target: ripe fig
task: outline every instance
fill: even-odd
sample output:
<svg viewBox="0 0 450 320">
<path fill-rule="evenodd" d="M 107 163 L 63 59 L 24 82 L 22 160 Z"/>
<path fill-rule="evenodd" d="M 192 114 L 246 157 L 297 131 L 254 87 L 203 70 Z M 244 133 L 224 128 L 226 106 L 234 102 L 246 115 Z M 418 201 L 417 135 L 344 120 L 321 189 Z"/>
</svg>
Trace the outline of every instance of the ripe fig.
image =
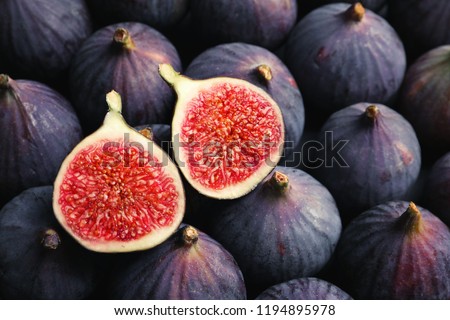
<svg viewBox="0 0 450 320">
<path fill-rule="evenodd" d="M 319 7 L 301 19 L 290 34 L 286 45 L 285 60 L 296 80 L 305 101 L 306 111 L 310 110 L 317 117 L 330 114 L 349 105 L 365 101 L 389 104 L 393 101 L 402 82 L 406 67 L 406 55 L 401 41 L 393 28 L 380 16 L 365 8 L 360 4 L 333 3 Z"/>
<path fill-rule="evenodd" d="M 334 199 L 325 187 L 308 174 L 296 168 L 276 167 L 273 174 L 269 175 L 257 188 L 247 195 L 215 210 L 209 219 L 210 226 L 208 232 L 228 250 L 235 258 L 243 273 L 248 286 L 259 292 L 270 286 L 295 278 L 312 276 L 319 272 L 330 261 L 341 232 L 341 221 Z"/>
<path fill-rule="evenodd" d="M 135 22 L 125 22 L 104 27 L 98 30 L 87 39 L 75 56 L 70 71 L 70 82 L 71 100 L 80 117 L 80 121 L 86 133 L 90 133 L 100 126 L 104 115 L 107 109 L 104 100 L 104 95 L 112 89 L 123 93 L 124 111 L 123 115 L 126 121 L 133 126 L 151 123 L 169 123 L 173 114 L 173 106 L 175 102 L 175 95 L 166 84 L 158 75 L 158 64 L 163 63 L 169 63 L 181 69 L 181 63 L 177 51 L 170 41 L 161 33 L 147 25 Z"/>
<path fill-rule="evenodd" d="M 431 211 L 445 223 L 450 227 L 450 151 L 436 161 L 428 175 L 425 189 L 424 187 L 425 200 Z"/>
<path fill-rule="evenodd" d="M 407 70 L 400 94 L 399 99 L 399 110 L 412 125 L 416 131 L 421 144 L 426 151 L 427 155 L 435 154 L 440 155 L 450 150 L 450 45 L 435 48 L 424 54 L 411 65 Z"/>
<path fill-rule="evenodd" d="M 130 259 L 113 273 L 108 291 L 113 299 L 197 300 L 212 300 L 246 299 L 246 290 L 242 274 L 232 256 L 216 241 L 204 233 L 189 225 L 184 225 L 166 241 L 154 248 L 138 254 Z"/>
<path fill-rule="evenodd" d="M 0 187 L 0 207 L 15 196 L 26 189 L 32 187 L 52 184 L 57 174 L 59 168 L 64 158 L 70 151 L 82 138 L 82 130 L 77 117 L 69 101 L 60 94 L 45 84 L 30 80 L 13 80 L 8 75 L 0 74 Z"/>
<path fill-rule="evenodd" d="M 6 204 L 0 212 L 0 298 L 6 299 L 88 299 L 94 291 L 96 280 L 94 257 L 91 252 L 84 249 L 63 230 L 53 215 L 52 206 L 52 197 L 53 189 L 50 185 L 27 189 Z"/>
<path fill-rule="evenodd" d="M 191 2 L 190 10 L 193 20 L 197 26 L 197 31 L 200 36 L 205 41 L 211 44 L 215 44 L 231 42 L 243 42 L 258 45 L 270 49 L 274 49 L 281 45 L 291 30 L 295 23 L 297 18 L 297 0 L 262 0 L 258 1 L 248 0 L 233 1 L 225 0 L 196 0 Z"/>
<path fill-rule="evenodd" d="M 348 223 L 353 217 L 365 210 L 377 204 L 392 200 L 409 198 L 419 176 L 421 165 L 421 155 L 420 146 L 415 133 L 409 122 L 393 109 L 380 104 L 359 103 L 347 107 L 332 114 L 320 130 L 319 138 L 321 149 L 316 159 L 308 164 L 311 173 L 328 188 L 337 202 L 344 224 Z"/>
<path fill-rule="evenodd" d="M 436 47 L 450 44 L 450 2 L 446 0 L 429 0 L 425 1 L 417 0 L 389 0 L 389 22 L 393 25 L 400 35 L 406 47 L 411 62 L 415 60 L 420 55 Z"/>
<path fill-rule="evenodd" d="M 285 126 L 284 161 L 289 162 L 293 153 L 299 146 L 303 131 L 305 119 L 303 100 L 297 85 L 291 73 L 280 59 L 270 51 L 264 48 L 254 45 L 243 43 L 228 43 L 213 47 L 199 54 L 189 65 L 185 71 L 185 75 L 194 79 L 205 79 L 222 76 L 243 79 L 250 82 L 266 91 L 277 103 L 281 110 Z"/>
<path fill-rule="evenodd" d="M 403 201 L 393 201 L 378 205 L 366 211 L 354 219 L 347 227 L 343 233 L 336 251 L 336 261 L 340 278 L 341 287 L 356 299 L 450 299 L 450 231 L 446 225 L 429 211 L 414 204 Z"/>
<path fill-rule="evenodd" d="M 111 91 L 107 96 L 107 102 L 110 108 L 101 127 L 79 143 L 65 159 L 59 171 L 55 184 L 53 207 L 56 217 L 61 224 L 77 241 L 90 250 L 101 252 L 122 252 L 148 249 L 164 241 L 178 228 L 184 214 L 185 198 L 181 178 L 176 167 L 165 153 L 153 142 L 127 125 L 121 114 L 121 101 L 118 93 Z"/>
<path fill-rule="evenodd" d="M 176 91 L 178 98 L 172 123 L 172 141 L 175 158 L 187 181 L 200 193 L 213 198 L 224 199 L 237 198 L 251 191 L 276 165 L 280 159 L 283 149 L 284 125 L 280 109 L 276 103 L 265 91 L 242 79 L 219 77 L 202 80 L 193 80 L 178 73 L 169 64 L 161 64 L 159 73 Z"/>
<path fill-rule="evenodd" d="M 293 279 L 273 286 L 267 289 L 257 296 L 255 300 L 352 300 L 352 298 L 344 291 L 335 285 L 319 278 L 310 277 L 308 278 L 303 278 Z"/>
<path fill-rule="evenodd" d="M 2 0 L 1 4 L 0 17 L 0 58 L 5 69 L 3 71 L 15 78 L 21 78 L 55 82 L 63 80 L 75 53 L 80 47 L 82 43 L 92 32 L 92 27 L 88 9 L 84 0 Z"/>
</svg>

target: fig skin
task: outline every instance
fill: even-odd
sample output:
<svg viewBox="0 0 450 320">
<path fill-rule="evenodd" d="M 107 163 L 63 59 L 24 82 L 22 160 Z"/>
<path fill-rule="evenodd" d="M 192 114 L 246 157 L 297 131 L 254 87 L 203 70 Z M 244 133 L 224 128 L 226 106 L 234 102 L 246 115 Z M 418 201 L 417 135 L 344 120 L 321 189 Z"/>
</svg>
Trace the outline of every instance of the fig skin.
<svg viewBox="0 0 450 320">
<path fill-rule="evenodd" d="M 450 227 L 450 151 L 437 160 L 428 174 L 425 189 L 424 187 L 425 200 L 428 208 L 445 223 Z"/>
<path fill-rule="evenodd" d="M 53 188 L 49 186 L 41 186 L 28 189 L 23 192 L 6 204 L 0 212 L 0 298 L 7 299 L 89 299 L 94 291 L 97 280 L 94 256 L 75 242 L 60 226 L 54 217 L 52 210 L 52 196 Z M 46 232 L 49 238 L 44 237 Z"/>
<path fill-rule="evenodd" d="M 248 287 L 253 288 L 253 293 L 258 293 L 270 286 L 295 278 L 313 276 L 323 269 L 330 259 L 333 253 L 341 232 L 341 221 L 334 199 L 326 188 L 310 175 L 298 169 L 277 166 L 274 171 L 249 194 L 233 201 L 216 206 L 212 212 L 203 213 L 203 216 L 209 215 L 207 232 L 224 246 L 235 258 L 243 273 Z"/>
<path fill-rule="evenodd" d="M 332 114 L 324 124 L 319 133 L 318 139 L 322 148 L 313 162 L 307 164 L 308 171 L 328 188 L 337 202 L 341 216 L 345 225 L 355 216 L 375 205 L 392 200 L 401 199 L 407 200 L 412 194 L 421 169 L 421 149 L 414 130 L 407 120 L 396 111 L 384 105 L 368 103 L 359 103 L 347 107 Z"/>
<path fill-rule="evenodd" d="M 413 62 L 419 56 L 428 51 L 439 46 L 450 44 L 450 3 L 445 0 L 430 0 L 426 1 L 416 0 L 389 0 L 389 21 L 395 28 L 400 35 L 405 45 L 408 54 L 409 62 Z"/>
<path fill-rule="evenodd" d="M 0 206 L 5 203 L 24 190 L 31 187 L 52 184 L 64 158 L 70 151 L 82 138 L 82 131 L 77 117 L 69 101 L 60 94 L 45 84 L 30 80 L 13 80 L 8 75 L 0 74 L 0 81 Z"/>
<path fill-rule="evenodd" d="M 92 24 L 88 9 L 83 0 L 28 0 L 22 1 L 6 0 L 1 3 L 0 18 L 0 58 L 4 68 L 1 72 L 7 73 L 16 78 L 31 79 L 46 82 L 56 82 L 64 79 L 74 54 L 80 47 L 82 43 L 92 32 Z"/>
<path fill-rule="evenodd" d="M 246 0 L 235 1 L 221 0 L 209 1 L 211 0 L 196 0 L 191 2 L 190 11 L 192 15 L 192 20 L 196 25 L 196 31 L 205 42 L 211 46 L 215 44 L 233 42 L 242 42 L 254 44 L 269 49 L 274 49 L 278 47 L 282 44 L 294 25 L 297 19 L 297 4 L 296 0 L 264 0 L 260 1 Z"/>
<path fill-rule="evenodd" d="M 258 300 L 353 300 L 348 294 L 338 287 L 333 284 L 321 279 L 313 277 L 309 277 L 307 278 L 303 278 L 293 279 L 273 286 L 265 290 L 254 299 Z"/>
<path fill-rule="evenodd" d="M 317 8 L 301 19 L 291 32 L 287 41 L 285 52 L 285 62 L 295 77 L 304 98 L 307 113 L 311 112 L 315 117 L 322 118 L 349 105 L 365 101 L 371 101 L 388 105 L 394 101 L 403 79 L 406 67 L 406 57 L 403 45 L 395 31 L 386 20 L 369 10 L 365 9 L 359 5 L 352 5 L 344 3 L 333 3 Z"/>
<path fill-rule="evenodd" d="M 134 21 L 144 23 L 158 30 L 166 30 L 177 25 L 178 22 L 184 17 L 188 10 L 189 0 L 130 0 L 126 1 L 120 0 L 86 0 L 93 14 L 94 19 L 102 25 L 104 25 L 126 21 Z"/>
<path fill-rule="evenodd" d="M 265 90 L 277 103 L 282 111 L 285 128 L 284 159 L 288 164 L 291 159 L 292 153 L 298 149 L 304 128 L 305 120 L 303 100 L 297 85 L 292 75 L 283 62 L 274 54 L 270 51 L 262 47 L 250 44 L 242 43 L 228 43 L 213 47 L 199 54 L 188 66 L 185 71 L 185 75 L 194 79 L 206 79 L 221 76 L 243 79 Z"/>
<path fill-rule="evenodd" d="M 399 99 L 399 110 L 412 125 L 417 133 L 423 149 L 427 151 L 425 155 L 429 157 L 438 157 L 450 149 L 450 45 L 435 48 L 425 53 L 412 64 L 407 70 L 400 94 Z"/>
<path fill-rule="evenodd" d="M 124 22 L 103 27 L 90 36 L 84 43 L 75 56 L 70 70 L 69 81 L 72 102 L 78 114 L 85 133 L 90 133 L 100 126 L 107 108 L 104 99 L 106 93 L 113 89 L 119 92 L 123 95 L 124 108 L 123 113 L 125 119 L 131 126 L 135 126 L 149 123 L 170 123 L 176 96 L 158 74 L 158 64 L 163 63 L 172 63 L 176 68 L 181 69 L 181 63 L 176 49 L 172 44 L 163 34 L 147 25 L 136 22 Z"/>
<path fill-rule="evenodd" d="M 378 205 L 366 211 L 356 218 L 345 228 L 336 251 L 336 266 L 339 277 L 337 283 L 355 299 L 450 299 L 450 248 L 448 244 L 450 240 L 450 232 L 447 226 L 439 219 L 427 210 L 404 201 L 393 201 Z"/>
<path fill-rule="evenodd" d="M 217 242 L 206 234 L 188 225 L 182 225 L 179 230 L 167 240 L 155 248 L 125 258 L 111 275 L 109 291 L 112 299 L 187 300 L 239 300 L 246 299 L 246 290 L 242 274 L 232 256 Z"/>
</svg>

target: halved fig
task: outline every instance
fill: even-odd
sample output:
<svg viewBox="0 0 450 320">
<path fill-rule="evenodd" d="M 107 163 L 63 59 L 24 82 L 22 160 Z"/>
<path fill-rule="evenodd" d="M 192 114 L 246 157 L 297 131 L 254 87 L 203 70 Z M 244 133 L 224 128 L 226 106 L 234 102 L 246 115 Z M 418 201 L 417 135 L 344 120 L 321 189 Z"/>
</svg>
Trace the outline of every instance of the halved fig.
<svg viewBox="0 0 450 320">
<path fill-rule="evenodd" d="M 218 77 L 201 80 L 194 80 L 179 74 L 168 64 L 160 64 L 160 74 L 175 90 L 178 97 L 172 122 L 172 140 L 175 159 L 188 182 L 200 193 L 213 198 L 222 199 L 232 199 L 240 197 L 254 189 L 258 183 L 264 179 L 277 164 L 282 154 L 285 130 L 281 112 L 276 102 L 263 90 L 244 80 L 225 77 Z"/>
<path fill-rule="evenodd" d="M 56 217 L 63 227 L 82 245 L 91 250 L 101 252 L 125 252 L 148 249 L 166 240 L 178 227 L 184 215 L 185 199 L 181 178 L 176 167 L 166 154 L 153 142 L 127 125 L 121 114 L 121 98 L 117 92 L 111 91 L 106 97 L 109 108 L 103 124 L 99 129 L 78 144 L 63 162 L 55 182 L 53 206 Z"/>
</svg>

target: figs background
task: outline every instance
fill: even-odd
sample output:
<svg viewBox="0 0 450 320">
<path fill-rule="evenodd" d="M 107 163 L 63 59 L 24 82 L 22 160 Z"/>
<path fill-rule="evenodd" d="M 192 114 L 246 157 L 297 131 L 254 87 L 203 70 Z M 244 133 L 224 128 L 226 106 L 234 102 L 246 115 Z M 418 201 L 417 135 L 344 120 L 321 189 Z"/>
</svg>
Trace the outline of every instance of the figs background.
<svg viewBox="0 0 450 320">
<path fill-rule="evenodd" d="M 75 61 L 77 50 L 98 30 L 113 23 L 120 25 L 130 21 L 139 21 L 162 34 L 173 45 L 181 61 L 178 71 L 183 72 L 196 57 L 214 45 L 235 42 L 247 43 L 265 49 L 257 51 L 258 56 L 266 50 L 272 55 L 276 55 L 293 75 L 303 70 L 293 70 L 295 63 L 288 64 L 286 58 L 286 43 L 290 40 L 290 46 L 295 46 L 295 39 L 288 39 L 295 27 L 312 11 L 338 1 L 325 0 L 259 1 L 241 0 L 218 34 L 213 26 L 225 9 L 218 6 L 211 8 L 195 0 L 173 1 L 149 1 L 158 13 L 152 17 L 143 15 L 147 9 L 135 10 L 146 1 L 132 0 L 129 8 L 123 6 L 123 1 L 63 0 L 1 0 L 0 5 L 0 74 L 7 74 L 14 80 L 33 80 L 50 87 L 73 104 L 77 94 L 70 85 L 68 74 Z M 384 19 L 399 37 L 406 54 L 406 73 L 418 58 L 431 50 L 450 44 L 450 0 L 420 0 L 376 0 L 370 1 L 361 1 L 377 20 Z M 431 169 L 437 160 L 450 152 L 448 145 L 438 150 L 426 147 L 436 143 L 427 137 L 420 139 L 422 162 L 419 175 L 408 198 L 391 200 L 413 201 L 424 208 L 431 210 L 427 215 L 432 215 L 435 208 L 448 226 L 450 213 L 448 188 L 450 181 L 448 170 L 442 175 Z M 319 133 L 329 115 L 319 113 L 310 98 L 304 101 L 305 115 L 296 131 L 303 132 L 299 146 L 282 165 L 303 169 L 320 181 L 320 176 L 304 161 L 313 159 L 321 147 Z M 229 202 L 219 202 L 204 198 L 191 190 L 187 205 L 192 222 L 201 219 L 202 214 L 214 214 L 214 206 L 228 206 Z M 434 86 L 431 90 L 440 90 L 426 96 L 439 98 L 441 116 L 426 112 L 437 112 L 429 108 L 420 111 L 426 119 L 450 119 L 450 88 L 446 86 Z M 9 145 L 15 145 L 14 135 L 6 134 L 18 126 L 14 121 L 0 121 L 0 132 L 2 137 L 7 137 L 8 143 L 0 139 L 0 159 L 13 159 Z M 8 172 L 7 178 L 0 180 L 0 190 L 5 190 L 21 181 L 23 174 L 16 165 L 3 161 L 1 171 Z M 440 57 L 441 64 L 435 68 L 433 83 L 450 83 L 450 55 L 447 50 L 439 50 L 447 55 Z M 341 274 L 333 270 L 334 256 L 326 266 L 314 276 L 335 285 L 343 281 Z M 87 299 L 106 299 L 107 277 L 102 277 L 100 271 L 96 290 Z M 98 254 L 96 266 L 101 270 L 113 263 L 122 263 L 120 255 L 106 255 Z M 387 106 L 402 114 L 404 109 L 399 108 L 399 89 L 397 85 Z M 46 166 L 55 161 L 53 152 L 46 152 L 37 159 L 27 159 Z M 0 87 L 0 120 L 11 118 L 1 98 L 5 91 Z M 371 82 L 364 74 L 352 75 L 355 88 L 360 88 L 363 81 Z M 333 65 L 344 76 L 354 71 L 350 65 Z M 120 71 L 132 78 L 139 66 L 128 68 L 125 64 Z M 366 67 L 383 79 L 385 71 L 373 64 Z M 371 61 L 358 50 L 354 57 L 355 63 Z M 358 36 L 350 32 L 337 35 L 334 40 L 338 41 Z M 413 79 L 425 88 L 430 81 L 429 77 Z M 254 14 L 269 6 L 272 14 L 259 16 Z M 74 120 L 52 115 L 63 125 Z M 300 82 L 289 88 L 298 88 L 298 96 L 304 96 Z M 47 143 L 50 137 L 42 137 L 41 141 L 34 142 L 37 146 Z M 420 118 L 415 120 L 421 128 L 434 125 L 421 122 Z M 352 150 L 352 157 L 358 158 L 361 150 Z M 367 45 L 369 50 L 378 44 L 377 39 Z M 344 1 L 348 5 L 338 4 L 347 8 L 357 1 Z M 385 101 L 357 101 L 361 103 L 385 103 Z M 440 274 L 444 283 L 449 282 L 448 275 Z M 308 34 L 311 38 L 320 33 L 320 29 Z M 170 119 L 165 119 L 161 126 L 170 126 Z M 20 194 L 21 190 L 8 195 L 9 199 Z M 433 204 L 435 194 L 439 195 L 439 204 Z M 448 130 L 450 121 L 439 124 Z M 290 126 L 295 126 L 294 119 L 288 119 Z M 12 264 L 4 267 L 0 261 L 1 268 L 15 268 Z M 2 292 L 2 297 L 9 299 L 8 292 Z M 78 117 L 81 127 L 85 128 L 86 124 Z M 239 70 L 230 70 L 230 74 L 239 74 Z M 42 185 L 48 185 L 48 179 L 42 179 Z M 389 139 L 381 139 L 381 143 L 389 143 Z M 432 195 L 428 190 L 429 186 L 434 187 Z M 383 42 L 381 50 L 390 44 Z M 0 242 L 4 241 L 4 234 L 0 234 Z M 272 27 L 261 31 L 263 25 Z M 106 1 L 110 8 L 103 10 Z M 426 100 L 427 104 L 433 105 L 433 101 Z M 374 165 L 384 166 L 380 161 Z M 153 52 L 165 49 L 158 47 Z M 67 139 L 63 134 L 58 139 Z M 351 194 L 354 190 L 343 190 Z M 0 274 L 6 274 L 5 270 L 0 270 Z M 290 55 L 290 60 L 298 59 Z M 442 268 L 450 269 L 450 264 Z M 301 80 L 308 83 L 307 77 Z M 0 260 L 4 257 L 0 251 Z M 247 298 L 256 298 L 256 294 Z M 77 264 L 71 267 L 76 270 Z M 222 0 L 224 6 L 228 3 Z"/>
</svg>

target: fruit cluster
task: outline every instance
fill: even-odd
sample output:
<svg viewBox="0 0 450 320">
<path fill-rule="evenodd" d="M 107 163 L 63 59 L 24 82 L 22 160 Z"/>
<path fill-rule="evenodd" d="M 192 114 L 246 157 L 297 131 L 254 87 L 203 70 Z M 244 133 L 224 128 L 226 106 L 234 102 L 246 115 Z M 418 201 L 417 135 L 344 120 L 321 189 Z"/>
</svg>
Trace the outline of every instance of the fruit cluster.
<svg viewBox="0 0 450 320">
<path fill-rule="evenodd" d="M 369 0 L 365 1 L 229 0 L 1 0 L 0 9 L 0 299 L 450 299 L 450 2 L 446 0 Z"/>
</svg>

